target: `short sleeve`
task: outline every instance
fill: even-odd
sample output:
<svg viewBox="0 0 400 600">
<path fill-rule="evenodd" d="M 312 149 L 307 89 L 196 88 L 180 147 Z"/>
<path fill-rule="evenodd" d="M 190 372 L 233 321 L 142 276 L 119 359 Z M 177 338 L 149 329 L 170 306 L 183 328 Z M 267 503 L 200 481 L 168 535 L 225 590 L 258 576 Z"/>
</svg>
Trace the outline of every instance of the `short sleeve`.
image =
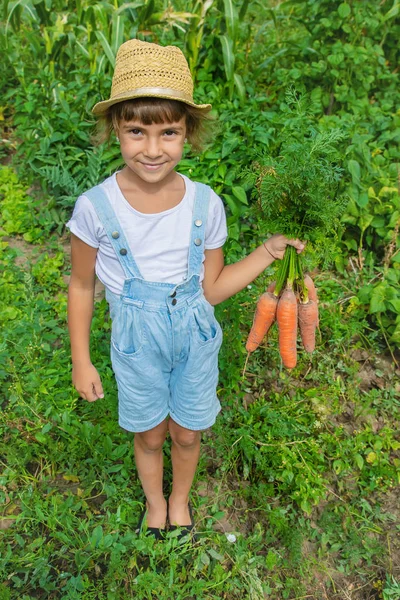
<svg viewBox="0 0 400 600">
<path fill-rule="evenodd" d="M 101 235 L 104 233 L 104 229 L 90 201 L 84 194 L 77 199 L 72 216 L 66 225 L 74 235 L 75 235 L 91 247 L 99 248 Z"/>
<path fill-rule="evenodd" d="M 221 198 L 211 190 L 209 212 L 207 222 L 205 242 L 205 249 L 215 249 L 223 246 L 227 238 L 227 227 L 225 209 Z"/>
</svg>

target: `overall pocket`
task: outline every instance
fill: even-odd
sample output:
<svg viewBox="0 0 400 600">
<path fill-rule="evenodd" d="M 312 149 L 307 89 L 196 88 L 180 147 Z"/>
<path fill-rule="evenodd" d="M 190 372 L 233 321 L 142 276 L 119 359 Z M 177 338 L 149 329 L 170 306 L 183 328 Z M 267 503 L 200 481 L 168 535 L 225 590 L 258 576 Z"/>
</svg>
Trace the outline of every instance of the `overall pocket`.
<svg viewBox="0 0 400 600">
<path fill-rule="evenodd" d="M 120 302 L 115 312 L 114 318 L 112 322 L 111 341 L 114 348 L 118 353 L 131 357 L 138 355 L 143 350 L 143 328 L 142 317 L 143 313 L 142 309 L 137 306 Z"/>
<path fill-rule="evenodd" d="M 210 344 L 217 341 L 221 341 L 222 337 L 222 331 L 220 326 L 214 315 L 214 309 L 203 297 L 202 301 L 193 307 L 193 315 L 194 333 L 197 343 L 201 345 Z"/>
</svg>

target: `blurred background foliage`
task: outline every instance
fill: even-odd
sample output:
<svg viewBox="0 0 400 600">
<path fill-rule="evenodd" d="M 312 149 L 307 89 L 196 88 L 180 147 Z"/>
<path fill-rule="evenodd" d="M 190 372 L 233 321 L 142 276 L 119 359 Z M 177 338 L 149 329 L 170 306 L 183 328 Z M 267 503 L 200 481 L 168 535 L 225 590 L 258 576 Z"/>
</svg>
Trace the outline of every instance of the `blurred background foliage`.
<svg viewBox="0 0 400 600">
<path fill-rule="evenodd" d="M 22 178 L 39 181 L 45 193 L 43 210 L 52 215 L 52 221 L 60 232 L 78 193 L 114 171 L 120 164 L 117 145 L 95 148 L 89 143 L 94 124 L 90 109 L 97 100 L 108 97 L 117 47 L 126 39 L 134 37 L 163 44 L 180 45 L 188 59 L 195 80 L 196 100 L 211 102 L 220 122 L 211 147 L 198 157 L 187 156 L 181 166 L 182 171 L 211 184 L 225 200 L 229 214 L 231 259 L 241 256 L 243 241 L 251 244 L 258 222 L 252 222 L 248 206 L 251 196 L 240 174 L 261 151 L 273 153 L 288 110 L 284 95 L 290 85 L 310 96 L 314 121 L 322 128 L 340 127 L 346 135 L 341 154 L 349 203 L 342 220 L 342 254 L 337 256 L 336 267 L 342 274 L 349 269 L 357 272 L 358 287 L 354 301 L 370 313 L 370 322 L 380 329 L 393 348 L 400 343 L 399 162 L 400 118 L 398 103 L 399 1 L 342 2 L 309 0 L 277 2 L 218 0 L 146 0 L 105 2 L 49 0 L 4 0 L 0 39 L 2 95 L 1 114 L 3 134 L 2 157 L 9 155 Z"/>
</svg>

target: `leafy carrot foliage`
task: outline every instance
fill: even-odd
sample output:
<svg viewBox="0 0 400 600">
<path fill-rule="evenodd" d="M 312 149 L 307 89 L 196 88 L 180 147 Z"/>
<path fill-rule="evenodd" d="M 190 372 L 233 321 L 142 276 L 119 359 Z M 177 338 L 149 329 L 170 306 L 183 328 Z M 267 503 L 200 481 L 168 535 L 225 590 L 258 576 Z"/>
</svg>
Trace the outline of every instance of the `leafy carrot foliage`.
<svg viewBox="0 0 400 600">
<path fill-rule="evenodd" d="M 323 130 L 313 122 L 306 97 L 300 96 L 292 89 L 287 92 L 286 99 L 288 107 L 276 150 L 272 153 L 262 153 L 245 175 L 246 182 L 252 184 L 258 202 L 255 209 L 265 223 L 266 229 L 272 233 L 280 232 L 291 238 L 297 237 L 309 242 L 308 246 L 316 258 L 325 262 L 331 258 L 334 250 L 334 243 L 339 227 L 339 219 L 347 203 L 347 199 L 341 188 L 341 183 L 343 170 L 340 165 L 344 139 L 344 135 L 340 129 Z"/>
</svg>

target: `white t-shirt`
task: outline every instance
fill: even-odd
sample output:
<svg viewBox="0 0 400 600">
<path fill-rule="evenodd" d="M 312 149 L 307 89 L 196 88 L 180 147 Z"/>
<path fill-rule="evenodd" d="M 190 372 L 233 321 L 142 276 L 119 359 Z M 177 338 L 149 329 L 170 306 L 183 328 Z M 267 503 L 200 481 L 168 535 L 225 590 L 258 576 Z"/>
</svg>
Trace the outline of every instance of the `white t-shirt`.
<svg viewBox="0 0 400 600">
<path fill-rule="evenodd" d="M 155 282 L 180 283 L 187 277 L 189 244 L 193 219 L 193 210 L 195 194 L 195 183 L 182 174 L 185 185 L 185 193 L 180 203 L 168 210 L 153 214 L 144 214 L 133 208 L 123 196 L 116 179 L 115 173 L 101 184 L 124 232 L 134 259 L 144 280 Z M 96 273 L 101 282 L 112 292 L 119 295 L 122 291 L 125 277 L 124 273 L 103 226 L 90 200 L 83 194 L 77 199 L 72 217 L 67 224 L 71 232 L 92 247 L 98 248 L 96 263 Z M 226 215 L 222 201 L 212 190 L 210 197 L 209 209 L 205 235 L 205 249 L 215 249 L 224 245 L 227 235 Z M 202 265 L 200 280 L 204 278 L 204 265 Z"/>
</svg>

